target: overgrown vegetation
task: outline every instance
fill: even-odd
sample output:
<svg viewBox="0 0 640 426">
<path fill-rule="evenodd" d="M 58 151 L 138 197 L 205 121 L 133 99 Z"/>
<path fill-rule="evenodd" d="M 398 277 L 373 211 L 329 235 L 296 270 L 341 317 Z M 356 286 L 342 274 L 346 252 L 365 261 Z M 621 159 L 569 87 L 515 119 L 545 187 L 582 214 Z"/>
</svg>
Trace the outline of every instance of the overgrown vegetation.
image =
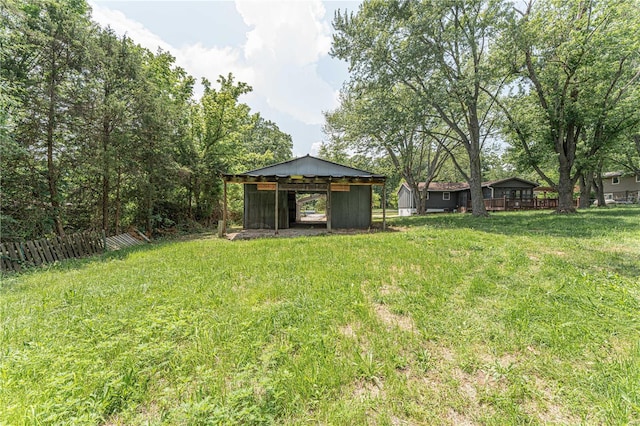
<svg viewBox="0 0 640 426">
<path fill-rule="evenodd" d="M 273 122 L 252 111 L 239 98 L 253 89 L 246 83 L 236 81 L 232 75 L 220 76 L 215 85 L 203 78 L 204 93 L 198 100 L 194 99 L 195 78 L 175 64 L 175 58 L 167 51 L 150 52 L 126 36 L 120 37 L 110 28 L 105 29 L 92 22 L 90 8 L 85 0 L 62 1 L 52 0 L 17 1 L 7 0 L 0 5 L 0 149 L 1 241 L 16 241 L 89 229 L 105 230 L 109 236 L 135 225 L 149 233 L 178 226 L 188 230 L 213 223 L 221 217 L 222 173 L 245 171 L 292 158 L 292 139 Z M 238 216 L 239 190 L 232 189 L 229 195 L 231 214 Z"/>
<path fill-rule="evenodd" d="M 359 424 L 564 423 L 616 424 L 640 422 L 640 279 L 640 218 L 637 207 L 585 211 L 571 217 L 543 212 L 503 213 L 482 220 L 464 214 L 392 219 L 397 232 L 235 242 L 213 239 L 158 244 L 67 263 L 3 279 L 0 295 L 0 424 L 299 424 L 307 422 L 330 424 Z"/>
</svg>

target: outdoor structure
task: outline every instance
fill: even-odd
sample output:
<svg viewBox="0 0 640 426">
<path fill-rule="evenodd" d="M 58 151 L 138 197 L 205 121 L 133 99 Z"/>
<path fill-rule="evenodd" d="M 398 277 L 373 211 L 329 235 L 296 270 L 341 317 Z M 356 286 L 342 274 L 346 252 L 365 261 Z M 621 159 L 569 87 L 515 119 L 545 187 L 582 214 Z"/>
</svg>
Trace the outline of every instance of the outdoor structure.
<svg viewBox="0 0 640 426">
<path fill-rule="evenodd" d="M 635 203 L 640 202 L 640 175 L 628 174 L 621 172 L 609 172 L 602 175 L 603 190 L 605 198 L 605 200 L 612 200 L 616 203 L 624 204 L 627 203 Z"/>
<path fill-rule="evenodd" d="M 515 177 L 485 182 L 481 183 L 486 208 L 490 211 L 539 208 L 551 208 L 555 206 L 551 200 L 539 200 L 534 198 L 533 191 L 538 185 L 538 183 Z M 471 197 L 468 183 L 436 182 L 431 182 L 428 187 L 426 197 L 426 212 L 462 212 L 469 211 L 471 207 Z M 404 182 L 398 191 L 398 212 L 400 216 L 408 216 L 417 212 L 417 208 L 411 188 Z M 421 182 L 417 188 L 421 191 L 425 191 L 425 183 Z"/>
<path fill-rule="evenodd" d="M 307 155 L 296 159 L 240 174 L 227 174 L 223 175 L 224 185 L 224 228 L 226 229 L 227 206 L 226 196 L 228 183 L 244 184 L 244 204 L 243 227 L 247 229 L 274 229 L 276 233 L 281 229 L 285 229 L 301 223 L 300 207 L 302 200 L 310 200 L 319 197 L 306 197 L 306 195 L 321 194 L 326 201 L 325 221 L 328 232 L 333 228 L 369 228 L 372 223 L 372 186 L 377 185 L 383 186 L 383 227 L 386 227 L 386 213 L 384 209 L 386 195 L 384 190 L 385 176 L 349 167 Z"/>
</svg>

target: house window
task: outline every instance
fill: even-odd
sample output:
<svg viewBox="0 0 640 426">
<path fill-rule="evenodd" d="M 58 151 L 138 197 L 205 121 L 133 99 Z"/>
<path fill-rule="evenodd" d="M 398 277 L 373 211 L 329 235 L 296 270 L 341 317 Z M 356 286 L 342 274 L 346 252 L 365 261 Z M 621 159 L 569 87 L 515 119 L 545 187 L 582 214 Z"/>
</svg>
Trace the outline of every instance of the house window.
<svg viewBox="0 0 640 426">
<path fill-rule="evenodd" d="M 635 179 L 636 183 L 640 183 L 640 174 L 639 174 L 635 176 Z"/>
<path fill-rule="evenodd" d="M 427 191 L 426 194 L 426 200 L 429 200 L 429 191 Z"/>
<path fill-rule="evenodd" d="M 443 200 L 450 200 L 450 192 L 443 192 Z"/>
<path fill-rule="evenodd" d="M 620 183 L 619 178 L 620 177 L 613 177 L 612 180 L 612 184 L 618 184 Z"/>
<path fill-rule="evenodd" d="M 604 194 L 605 200 L 611 200 L 615 199 L 613 197 L 613 193 L 606 193 Z"/>
</svg>

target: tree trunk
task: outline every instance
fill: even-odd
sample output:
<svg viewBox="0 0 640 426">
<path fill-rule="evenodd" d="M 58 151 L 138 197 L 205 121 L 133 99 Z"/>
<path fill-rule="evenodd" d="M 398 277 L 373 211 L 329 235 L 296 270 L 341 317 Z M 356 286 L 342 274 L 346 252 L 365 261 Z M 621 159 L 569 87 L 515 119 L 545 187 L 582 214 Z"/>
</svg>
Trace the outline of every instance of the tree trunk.
<svg viewBox="0 0 640 426">
<path fill-rule="evenodd" d="M 570 173 L 571 168 L 566 160 L 564 156 L 560 155 L 559 178 L 557 190 L 559 199 L 558 202 L 558 206 L 556 210 L 557 213 L 575 213 L 576 211 L 573 199 L 573 186 L 574 182 L 571 178 Z"/>
<path fill-rule="evenodd" d="M 121 178 L 122 174 L 120 168 L 118 168 L 116 182 L 116 187 L 115 210 L 115 216 L 114 221 L 115 231 L 116 235 L 120 234 L 120 230 L 121 226 L 120 222 L 121 214 L 121 199 L 120 195 L 121 189 Z"/>
<path fill-rule="evenodd" d="M 593 180 L 593 172 L 589 172 L 581 174 L 580 179 L 580 198 L 579 209 L 590 208 L 590 198 Z"/>
<path fill-rule="evenodd" d="M 606 207 L 602 177 L 601 172 L 598 172 L 594 178 L 593 183 L 596 189 L 596 195 L 597 203 L 598 207 Z"/>
<path fill-rule="evenodd" d="M 194 220 L 193 215 L 193 178 L 190 173 L 189 177 L 188 186 L 188 216 L 190 220 Z"/>
<path fill-rule="evenodd" d="M 482 190 L 482 177 L 480 155 L 480 151 L 472 147 L 468 151 L 470 163 L 470 168 L 469 181 L 472 209 L 473 216 L 482 217 L 488 216 L 484 202 L 484 198 Z"/>
<path fill-rule="evenodd" d="M 54 161 L 53 155 L 55 118 L 55 111 L 56 95 L 55 88 L 57 76 L 55 60 L 52 60 L 51 68 L 51 74 L 48 91 L 49 99 L 47 122 L 47 176 L 51 207 L 51 212 L 54 223 L 55 232 L 59 236 L 64 236 L 64 231 L 61 216 L 61 209 L 59 199 L 59 194 L 57 184 L 57 172 Z M 51 54 L 55 56 L 55 53 Z"/>
<path fill-rule="evenodd" d="M 109 230 L 109 203 L 110 183 L 109 174 L 110 172 L 108 147 L 109 149 L 109 123 L 106 118 L 103 123 L 102 145 L 103 151 L 103 164 L 102 187 L 102 198 L 101 202 L 102 206 L 102 228 L 108 236 Z"/>
</svg>

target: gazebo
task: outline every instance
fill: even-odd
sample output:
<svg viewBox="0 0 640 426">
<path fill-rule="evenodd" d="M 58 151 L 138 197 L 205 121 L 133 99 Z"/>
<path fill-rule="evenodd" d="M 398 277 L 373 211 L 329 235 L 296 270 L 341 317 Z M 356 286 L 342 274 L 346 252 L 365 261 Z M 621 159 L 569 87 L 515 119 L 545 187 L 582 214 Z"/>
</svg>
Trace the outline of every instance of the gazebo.
<svg viewBox="0 0 640 426">
<path fill-rule="evenodd" d="M 385 186 L 386 176 L 380 175 L 339 164 L 307 155 L 299 158 L 239 174 L 224 174 L 224 211 L 223 226 L 226 231 L 227 211 L 227 183 L 243 184 L 244 190 L 244 204 L 243 227 L 247 229 L 273 229 L 277 235 L 279 229 L 285 229 L 296 225 L 299 215 L 296 208 L 296 194 L 324 194 L 326 198 L 326 227 L 329 232 L 334 228 L 369 228 L 372 223 L 372 213 L 373 185 L 383 186 L 383 228 L 386 228 L 386 212 L 385 208 L 386 196 Z"/>
</svg>

